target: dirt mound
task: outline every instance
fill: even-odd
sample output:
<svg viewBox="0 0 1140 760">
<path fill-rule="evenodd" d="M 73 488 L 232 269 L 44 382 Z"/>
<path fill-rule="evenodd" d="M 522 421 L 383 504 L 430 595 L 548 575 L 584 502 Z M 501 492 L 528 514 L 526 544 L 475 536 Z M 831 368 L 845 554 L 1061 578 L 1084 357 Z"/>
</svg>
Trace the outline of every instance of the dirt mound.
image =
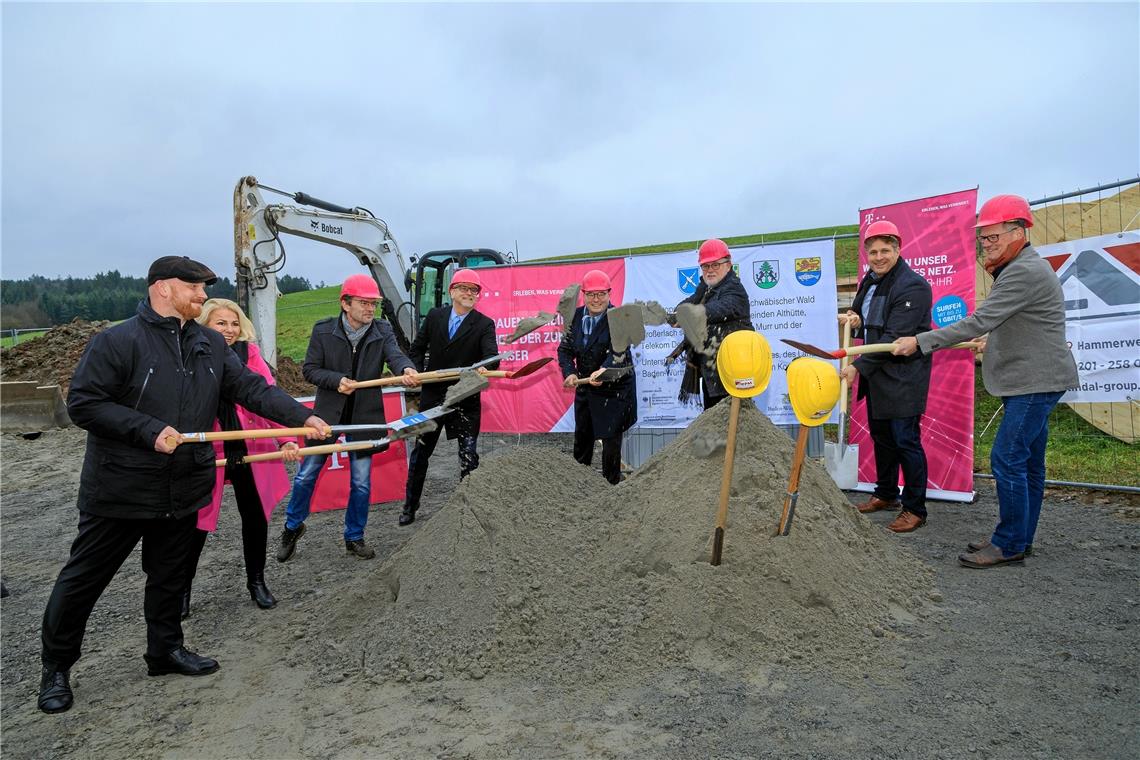
<svg viewBox="0 0 1140 760">
<path fill-rule="evenodd" d="M 421 680 L 460 675 L 478 678 L 490 671 L 539 676 L 569 683 L 589 683 L 671 662 L 738 671 L 806 658 L 840 671 L 857 672 L 888 624 L 907 619 L 926 600 L 931 575 L 924 565 L 893 547 L 866 519 L 856 513 L 822 468 L 810 462 L 804 469 L 795 523 L 789 538 L 774 538 L 793 450 L 792 442 L 750 404 L 743 405 L 723 564 L 714 568 L 708 563 L 723 460 L 723 438 L 730 404 L 722 404 L 706 413 L 616 489 L 568 456 L 548 448 L 526 447 L 488 462 L 462 482 L 451 502 L 381 568 L 380 599 L 347 600 L 342 618 L 327 621 L 333 629 L 348 623 L 371 633 L 365 651 L 350 658 L 398 680 Z"/>
<path fill-rule="evenodd" d="M 292 396 L 299 397 L 313 396 L 316 392 L 316 387 L 304 379 L 301 366 L 288 356 L 282 355 L 278 357 L 275 377 L 278 385 Z"/>
<path fill-rule="evenodd" d="M 104 320 L 89 322 L 78 318 L 69 323 L 52 328 L 42 335 L 4 350 L 0 354 L 0 375 L 4 381 L 38 381 L 44 384 L 59 384 L 65 395 L 76 367 L 90 339 L 97 333 L 111 326 L 111 322 Z"/>
</svg>

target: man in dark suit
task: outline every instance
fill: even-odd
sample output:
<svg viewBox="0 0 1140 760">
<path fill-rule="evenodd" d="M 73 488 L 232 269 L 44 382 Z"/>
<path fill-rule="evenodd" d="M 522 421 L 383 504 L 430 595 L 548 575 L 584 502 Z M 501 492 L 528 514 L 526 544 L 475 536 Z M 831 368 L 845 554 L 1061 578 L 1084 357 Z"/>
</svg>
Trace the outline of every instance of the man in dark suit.
<svg viewBox="0 0 1140 760">
<path fill-rule="evenodd" d="M 925 410 L 931 371 L 930 354 L 902 357 L 886 353 L 862 354 L 843 371 L 849 383 L 858 375 L 858 398 L 867 398 L 867 417 L 876 460 L 876 488 L 871 498 L 857 507 L 861 514 L 902 507 L 900 514 L 887 527 L 898 534 L 915 530 L 926 523 L 927 462 L 920 435 L 920 419 Z M 914 272 L 900 256 L 901 236 L 893 223 L 881 219 L 869 225 L 864 233 L 863 243 L 868 257 L 869 269 L 858 289 L 852 307 L 846 314 L 854 334 L 868 343 L 887 343 L 903 336 L 912 336 L 929 329 L 932 300 L 931 286 L 923 277 Z M 897 481 L 901 467 L 904 484 L 900 503 Z"/>
<path fill-rule="evenodd" d="M 453 275 L 449 288 L 452 305 L 435 308 L 429 312 L 409 351 L 409 356 L 422 371 L 470 366 L 496 355 L 497 347 L 493 320 L 474 309 L 481 290 L 481 283 L 477 273 L 469 269 L 459 269 Z M 478 467 L 477 441 L 481 417 L 481 401 L 478 393 L 457 404 L 453 414 L 448 415 L 443 423 L 449 440 L 458 438 L 458 454 L 461 479 Z M 419 507 L 429 461 L 438 441 L 441 430 L 437 429 L 419 436 L 411 455 L 404 507 L 398 521 L 401 526 L 412 524 Z M 428 383 L 421 388 L 420 411 L 440 406 L 452 383 Z"/>
<path fill-rule="evenodd" d="M 570 330 L 564 335 L 558 349 L 558 359 L 566 388 L 576 388 L 574 405 L 575 419 L 574 458 L 581 464 L 591 465 L 595 440 L 602 440 L 602 474 L 612 485 L 620 482 L 621 446 L 622 436 L 637 420 L 635 374 L 631 371 L 615 381 L 604 383 L 595 378 L 608 368 L 632 367 L 632 354 L 630 350 L 621 355 L 614 355 L 606 311 L 613 306 L 609 301 L 611 284 L 608 276 L 599 270 L 591 270 L 584 276 L 581 286 L 585 304 L 574 312 Z"/>
</svg>

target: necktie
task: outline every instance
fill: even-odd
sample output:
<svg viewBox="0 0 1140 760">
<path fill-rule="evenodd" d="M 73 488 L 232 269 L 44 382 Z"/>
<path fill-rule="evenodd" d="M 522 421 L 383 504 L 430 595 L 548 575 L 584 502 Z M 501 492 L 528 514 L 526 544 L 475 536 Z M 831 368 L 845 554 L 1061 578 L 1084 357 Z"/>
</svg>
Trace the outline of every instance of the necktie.
<svg viewBox="0 0 1140 760">
<path fill-rule="evenodd" d="M 449 339 L 453 338 L 462 320 L 462 317 L 453 314 L 450 319 L 448 329 Z"/>
<path fill-rule="evenodd" d="M 589 316 L 585 316 L 583 320 L 583 343 L 587 342 L 592 332 L 597 317 Z"/>
</svg>

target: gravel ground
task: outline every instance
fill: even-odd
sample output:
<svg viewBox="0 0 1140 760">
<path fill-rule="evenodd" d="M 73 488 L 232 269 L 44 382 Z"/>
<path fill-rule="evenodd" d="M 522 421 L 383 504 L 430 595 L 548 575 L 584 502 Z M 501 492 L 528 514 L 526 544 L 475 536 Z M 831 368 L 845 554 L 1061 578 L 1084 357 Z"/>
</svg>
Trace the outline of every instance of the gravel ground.
<svg viewBox="0 0 1140 760">
<path fill-rule="evenodd" d="M 887 547 L 925 563 L 921 576 L 874 579 L 905 597 L 921 586 L 931 604 L 878 629 L 866 662 L 839 673 L 808 658 L 742 664 L 740 657 L 698 658 L 576 683 L 556 674 L 491 672 L 482 677 L 425 676 L 424 680 L 395 680 L 363 663 L 348 670 L 343 664 L 381 635 L 355 624 L 345 610 L 376 594 L 378 568 L 430 523 L 455 490 L 455 446 L 440 442 L 419 519 L 411 528 L 397 528 L 398 503 L 374 506 L 367 535 L 380 556 L 369 563 L 344 556 L 339 512 L 315 514 L 295 560 L 282 566 L 271 560 L 267 580 L 281 602 L 272 612 L 255 609 L 244 589 L 236 508 L 227 496 L 219 533 L 206 544 L 196 585 L 193 616 L 186 624 L 187 645 L 219 659 L 223 669 L 208 678 L 147 678 L 143 661 L 142 575 L 137 554 L 129 558 L 92 615 L 83 658 L 72 671 L 77 704 L 69 713 L 50 717 L 37 712 L 39 617 L 76 531 L 75 497 L 84 435 L 75 429 L 47 433 L 35 441 L 9 435 L 0 440 L 3 576 L 11 595 L 2 601 L 0 751 L 12 758 L 150 757 L 267 758 L 758 758 L 1134 758 L 1140 756 L 1137 620 L 1140 608 L 1140 506 L 1124 496 L 1050 492 L 1033 556 L 1022 566 L 979 571 L 958 568 L 954 559 L 968 541 L 987 536 L 997 510 L 991 482 L 980 480 L 977 504 L 933 503 L 927 527 L 901 537 L 886 532 L 887 513 L 868 518 Z M 507 450 L 514 438 L 502 438 L 496 451 Z M 275 511 L 271 542 L 283 518 Z"/>
</svg>

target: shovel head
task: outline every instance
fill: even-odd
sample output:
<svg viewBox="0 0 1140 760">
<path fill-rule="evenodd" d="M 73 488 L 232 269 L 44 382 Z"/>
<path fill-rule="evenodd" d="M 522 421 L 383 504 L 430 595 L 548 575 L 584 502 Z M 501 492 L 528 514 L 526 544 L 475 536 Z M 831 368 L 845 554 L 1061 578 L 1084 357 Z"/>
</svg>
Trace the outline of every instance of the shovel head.
<svg viewBox="0 0 1140 760">
<path fill-rule="evenodd" d="M 840 352 L 829 352 L 814 345 L 789 339 L 781 339 L 782 342 L 804 353 L 824 359 L 832 360 L 840 357 L 835 354 Z"/>
<path fill-rule="evenodd" d="M 826 470 L 839 488 L 845 490 L 852 490 L 857 487 L 858 479 L 857 475 L 859 455 L 858 445 L 849 445 L 827 442 L 824 449 L 824 462 Z"/>
</svg>

